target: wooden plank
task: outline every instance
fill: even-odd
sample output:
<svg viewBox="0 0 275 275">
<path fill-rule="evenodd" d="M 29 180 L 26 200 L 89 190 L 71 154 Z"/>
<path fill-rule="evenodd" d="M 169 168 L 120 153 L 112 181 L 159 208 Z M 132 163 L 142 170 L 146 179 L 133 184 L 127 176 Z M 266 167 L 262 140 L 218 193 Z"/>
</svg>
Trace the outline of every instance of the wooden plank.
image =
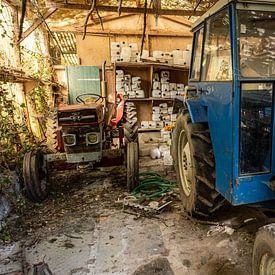
<svg viewBox="0 0 275 275">
<path fill-rule="evenodd" d="M 142 31 L 128 30 L 88 30 L 87 33 L 87 35 L 116 35 L 135 36 L 142 36 Z M 148 31 L 147 34 L 149 36 L 176 37 L 192 37 L 192 34 L 193 33 L 184 31 L 180 32 L 159 31 L 158 31 Z M 74 30 L 71 31 L 77 34 L 81 34 L 83 32 L 79 31 L 72 31 Z M 55 31 L 53 28 L 51 29 L 54 31 Z"/>
<path fill-rule="evenodd" d="M 46 7 L 51 8 L 66 9 L 70 9 L 89 10 L 92 6 L 87 4 L 83 4 L 61 3 L 56 3 L 53 1 L 50 0 L 46 1 Z M 170 9 L 161 9 L 159 12 L 160 15 L 168 15 L 189 16 L 199 16 L 204 15 L 205 11 L 181 10 L 177 9 L 178 10 Z M 144 13 L 144 8 L 122 7 L 121 8 L 121 12 L 128 13 Z M 97 7 L 99 11 L 112 12 L 117 12 L 118 8 L 117 6 L 112 6 L 98 5 Z M 150 8 L 146 10 L 148 14 L 155 14 L 155 10 Z"/>
<path fill-rule="evenodd" d="M 41 18 L 36 19 L 32 25 L 23 33 L 21 39 L 17 42 L 20 43 L 26 38 L 42 24 L 44 20 L 45 20 L 50 17 L 53 13 L 57 11 L 57 8 L 50 8 L 45 12 L 43 14 L 43 19 Z"/>
<path fill-rule="evenodd" d="M 162 18 L 170 21 L 176 23 L 186 26 L 191 28 L 192 27 L 192 23 L 188 20 L 184 19 L 177 19 L 170 17 L 166 16 L 162 16 Z"/>
</svg>

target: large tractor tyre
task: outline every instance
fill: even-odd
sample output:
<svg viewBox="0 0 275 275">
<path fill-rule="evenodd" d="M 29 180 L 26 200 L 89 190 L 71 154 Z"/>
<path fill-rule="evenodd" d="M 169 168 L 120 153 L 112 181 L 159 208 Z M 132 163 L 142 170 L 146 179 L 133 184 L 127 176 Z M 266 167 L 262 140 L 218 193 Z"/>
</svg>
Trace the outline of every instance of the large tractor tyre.
<svg viewBox="0 0 275 275">
<path fill-rule="evenodd" d="M 266 225 L 259 229 L 254 244 L 252 265 L 253 275 L 271 275 L 275 274 L 275 223 L 267 225 Z"/>
<path fill-rule="evenodd" d="M 126 164 L 127 172 L 127 187 L 129 191 L 131 191 L 138 185 L 139 175 L 139 164 L 138 147 L 138 143 L 136 142 L 131 142 L 127 143 L 127 149 L 126 154 L 127 154 L 126 158 L 127 158 Z"/>
<path fill-rule="evenodd" d="M 48 150 L 52 153 L 56 153 L 60 150 L 60 146 L 58 138 L 58 134 L 59 130 L 58 125 L 58 116 L 57 111 L 52 111 L 48 116 L 46 124 L 46 141 Z"/>
<path fill-rule="evenodd" d="M 124 121 L 123 125 L 124 131 L 124 137 L 125 145 L 130 142 L 138 142 L 138 124 L 137 113 L 136 108 L 134 104 L 130 105 L 132 104 L 129 105 L 130 101 L 127 105 L 127 102 L 125 107 L 124 114 Z"/>
<path fill-rule="evenodd" d="M 185 113 L 178 116 L 177 122 L 172 135 L 172 154 L 174 161 L 178 184 L 179 184 L 180 193 L 184 209 L 190 214 L 195 216 L 206 217 L 211 215 L 223 205 L 224 199 L 219 193 L 215 191 L 215 164 L 209 132 L 208 125 L 206 124 L 192 124 L 189 113 Z"/>
<path fill-rule="evenodd" d="M 46 198 L 48 193 L 47 190 L 47 170 L 45 161 L 42 154 L 39 153 L 29 152 L 25 154 L 23 164 L 23 169 L 24 187 L 27 197 L 31 200 L 35 202 L 41 202 Z"/>
</svg>

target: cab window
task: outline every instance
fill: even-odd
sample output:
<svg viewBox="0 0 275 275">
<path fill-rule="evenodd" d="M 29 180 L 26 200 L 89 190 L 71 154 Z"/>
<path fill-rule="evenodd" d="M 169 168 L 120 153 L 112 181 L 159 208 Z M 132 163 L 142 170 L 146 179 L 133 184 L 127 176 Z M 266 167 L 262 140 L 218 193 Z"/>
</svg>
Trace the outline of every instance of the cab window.
<svg viewBox="0 0 275 275">
<path fill-rule="evenodd" d="M 232 80 L 232 66 L 231 53 L 230 38 L 229 21 L 228 10 L 226 9 L 218 14 L 218 15 L 211 18 L 206 21 L 206 28 L 202 66 L 202 81 L 228 81 Z"/>
<path fill-rule="evenodd" d="M 201 63 L 202 53 L 203 35 L 203 28 L 199 29 L 194 35 L 193 61 L 192 65 L 191 76 L 191 80 L 199 81 L 200 79 L 200 73 Z"/>
</svg>

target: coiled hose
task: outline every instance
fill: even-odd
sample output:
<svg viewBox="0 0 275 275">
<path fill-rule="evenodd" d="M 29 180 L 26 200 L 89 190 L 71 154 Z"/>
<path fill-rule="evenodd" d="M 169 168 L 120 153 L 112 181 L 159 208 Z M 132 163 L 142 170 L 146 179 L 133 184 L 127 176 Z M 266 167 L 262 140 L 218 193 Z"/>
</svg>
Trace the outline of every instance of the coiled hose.
<svg viewBox="0 0 275 275">
<path fill-rule="evenodd" d="M 152 172 L 145 172 L 139 174 L 139 185 L 132 191 L 133 197 L 134 195 L 137 199 L 138 198 L 142 196 L 150 200 L 162 197 L 163 194 L 167 193 L 172 191 L 175 185 L 175 182 L 172 182 L 161 177 L 158 173 Z"/>
</svg>

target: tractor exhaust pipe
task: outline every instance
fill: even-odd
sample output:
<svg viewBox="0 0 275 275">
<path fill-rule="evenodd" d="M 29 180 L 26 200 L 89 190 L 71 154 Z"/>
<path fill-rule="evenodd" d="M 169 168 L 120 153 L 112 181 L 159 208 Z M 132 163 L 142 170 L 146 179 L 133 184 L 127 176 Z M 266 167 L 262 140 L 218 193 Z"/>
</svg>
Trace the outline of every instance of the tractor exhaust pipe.
<svg viewBox="0 0 275 275">
<path fill-rule="evenodd" d="M 105 76 L 106 72 L 106 61 L 104 61 L 102 65 L 102 74 L 101 89 L 102 96 L 104 99 L 104 107 L 106 107 L 106 103 L 107 91 L 107 87 L 106 74 Z"/>
</svg>

